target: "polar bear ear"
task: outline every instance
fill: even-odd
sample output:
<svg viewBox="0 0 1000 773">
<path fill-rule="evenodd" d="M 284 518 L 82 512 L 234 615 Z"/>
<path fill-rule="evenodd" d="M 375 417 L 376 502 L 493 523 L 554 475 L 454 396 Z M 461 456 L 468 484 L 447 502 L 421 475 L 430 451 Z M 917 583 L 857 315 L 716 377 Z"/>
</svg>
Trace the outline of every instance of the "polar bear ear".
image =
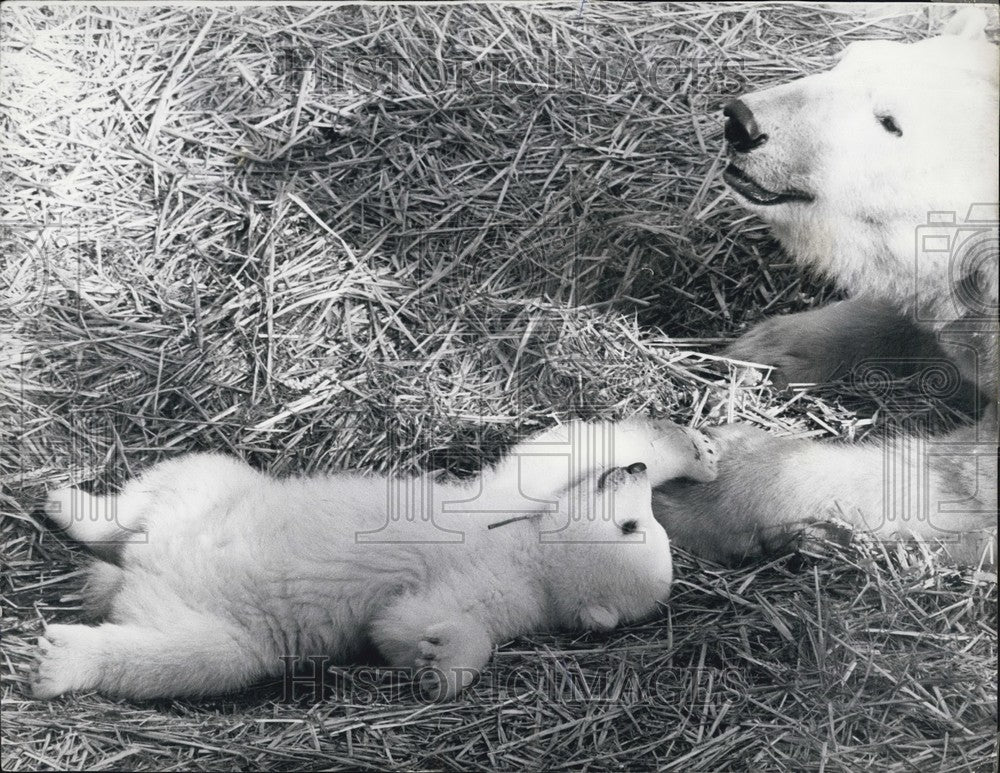
<svg viewBox="0 0 1000 773">
<path fill-rule="evenodd" d="M 981 8 L 969 7 L 958 11 L 951 17 L 943 29 L 941 34 L 960 37 L 964 39 L 973 40 L 985 38 L 985 31 L 988 21 L 985 13 Z"/>
</svg>

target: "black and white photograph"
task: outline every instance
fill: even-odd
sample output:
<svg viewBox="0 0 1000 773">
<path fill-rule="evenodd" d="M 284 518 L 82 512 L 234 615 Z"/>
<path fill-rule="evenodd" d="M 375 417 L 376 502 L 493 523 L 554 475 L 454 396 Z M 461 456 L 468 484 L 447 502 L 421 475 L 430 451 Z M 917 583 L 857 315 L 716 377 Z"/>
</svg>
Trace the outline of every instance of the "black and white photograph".
<svg viewBox="0 0 1000 773">
<path fill-rule="evenodd" d="M 1000 351 L 1000 7 L 995 3 L 571 2 L 68 2 L 17 0 L 0 5 L 0 551 L 2 590 L 0 767 L 5 771 L 714 771 L 984 773 L 998 769 L 997 496 Z"/>
</svg>

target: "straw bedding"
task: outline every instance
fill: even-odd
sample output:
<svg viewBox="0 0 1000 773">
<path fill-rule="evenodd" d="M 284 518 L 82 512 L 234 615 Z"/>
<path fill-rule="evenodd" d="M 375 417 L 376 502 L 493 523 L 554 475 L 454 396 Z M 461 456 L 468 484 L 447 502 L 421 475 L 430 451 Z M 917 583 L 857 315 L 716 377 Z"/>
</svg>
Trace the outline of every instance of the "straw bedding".
<svg viewBox="0 0 1000 773">
<path fill-rule="evenodd" d="M 3 213 L 0 414 L 3 520 L 3 769 L 339 769 L 988 770 L 996 765 L 996 577 L 938 566 L 927 550 L 824 545 L 762 565 L 726 570 L 678 553 L 676 594 L 660 618 L 601 636 L 538 635 L 503 645 L 477 688 L 455 703 L 425 705 L 393 674 L 330 669 L 322 695 L 303 682 L 290 697 L 277 682 L 213 700 L 126 704 L 87 694 L 44 703 L 27 698 L 25 673 L 42 621 L 78 619 L 82 551 L 48 529 L 35 508 L 46 487 L 73 481 L 102 491 L 159 458 L 194 448 L 230 451 L 271 472 L 339 469 L 472 472 L 524 435 L 561 419 L 654 413 L 697 425 L 746 420 L 782 433 L 860 440 L 902 420 L 946 424 L 956 420 L 938 401 L 903 384 L 879 389 L 873 411 L 870 384 L 846 383 L 794 398 L 772 392 L 756 373 L 713 357 L 719 344 L 763 316 L 810 307 L 836 297 L 833 289 L 803 276 L 723 190 L 719 105 L 727 96 L 826 68 L 850 39 L 922 37 L 941 14 L 919 7 L 884 8 L 882 17 L 835 6 L 565 4 L 260 8 L 6 6 L 2 12 Z"/>
</svg>

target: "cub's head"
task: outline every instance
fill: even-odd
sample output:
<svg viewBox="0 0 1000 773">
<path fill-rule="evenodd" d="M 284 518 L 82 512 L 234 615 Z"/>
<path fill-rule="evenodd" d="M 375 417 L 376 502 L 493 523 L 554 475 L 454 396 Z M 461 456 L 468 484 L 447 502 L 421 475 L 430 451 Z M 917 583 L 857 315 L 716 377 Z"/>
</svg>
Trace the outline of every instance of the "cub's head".
<svg viewBox="0 0 1000 773">
<path fill-rule="evenodd" d="M 561 494 L 556 511 L 546 513 L 538 522 L 543 570 L 558 624 L 593 629 L 610 629 L 618 624 L 651 615 L 668 596 L 672 579 L 672 565 L 669 540 L 663 528 L 654 518 L 651 507 L 652 491 L 645 464 L 637 462 L 629 465 L 586 474 Z"/>
<path fill-rule="evenodd" d="M 840 63 L 830 71 L 743 96 L 724 107 L 729 162 L 724 177 L 740 201 L 768 222 L 793 257 L 818 267 L 853 294 L 864 292 L 906 304 L 916 288 L 938 288 L 970 277 L 954 276 L 954 249 L 918 252 L 918 228 L 927 224 L 930 213 L 953 213 L 952 233 L 961 231 L 972 205 L 998 202 L 998 49 L 985 38 L 986 17 L 979 8 L 956 13 L 940 36 L 909 44 L 886 41 L 857 42 L 848 47 Z"/>
</svg>

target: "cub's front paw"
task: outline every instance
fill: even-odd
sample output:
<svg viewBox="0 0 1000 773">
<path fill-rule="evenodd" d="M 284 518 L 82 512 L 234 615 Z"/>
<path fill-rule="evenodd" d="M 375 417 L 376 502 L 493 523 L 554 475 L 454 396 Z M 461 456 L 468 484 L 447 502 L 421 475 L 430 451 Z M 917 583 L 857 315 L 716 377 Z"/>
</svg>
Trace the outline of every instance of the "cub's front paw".
<svg viewBox="0 0 1000 773">
<path fill-rule="evenodd" d="M 419 655 L 416 660 L 421 690 L 429 699 L 438 700 L 454 698 L 458 693 L 473 682 L 488 659 L 492 648 L 492 643 L 483 631 L 457 622 L 447 621 L 428 626 L 418 644 Z"/>
<path fill-rule="evenodd" d="M 642 461 L 646 465 L 649 478 L 653 485 L 676 478 L 684 478 L 704 482 L 714 480 L 718 473 L 718 450 L 716 441 L 704 432 L 681 426 L 668 419 L 654 420 L 623 424 L 619 429 L 615 438 L 615 453 L 620 462 Z"/>
<path fill-rule="evenodd" d="M 691 429 L 686 429 L 692 445 L 693 458 L 687 471 L 687 477 L 700 482 L 709 482 L 714 480 L 718 477 L 719 450 L 717 441 L 706 433 Z"/>
<path fill-rule="evenodd" d="M 79 625 L 49 625 L 38 641 L 38 649 L 31 670 L 31 685 L 33 697 L 40 699 L 49 699 L 71 691 L 91 689 L 97 684 L 99 677 L 98 653 L 94 650 L 93 627 Z"/>
</svg>

